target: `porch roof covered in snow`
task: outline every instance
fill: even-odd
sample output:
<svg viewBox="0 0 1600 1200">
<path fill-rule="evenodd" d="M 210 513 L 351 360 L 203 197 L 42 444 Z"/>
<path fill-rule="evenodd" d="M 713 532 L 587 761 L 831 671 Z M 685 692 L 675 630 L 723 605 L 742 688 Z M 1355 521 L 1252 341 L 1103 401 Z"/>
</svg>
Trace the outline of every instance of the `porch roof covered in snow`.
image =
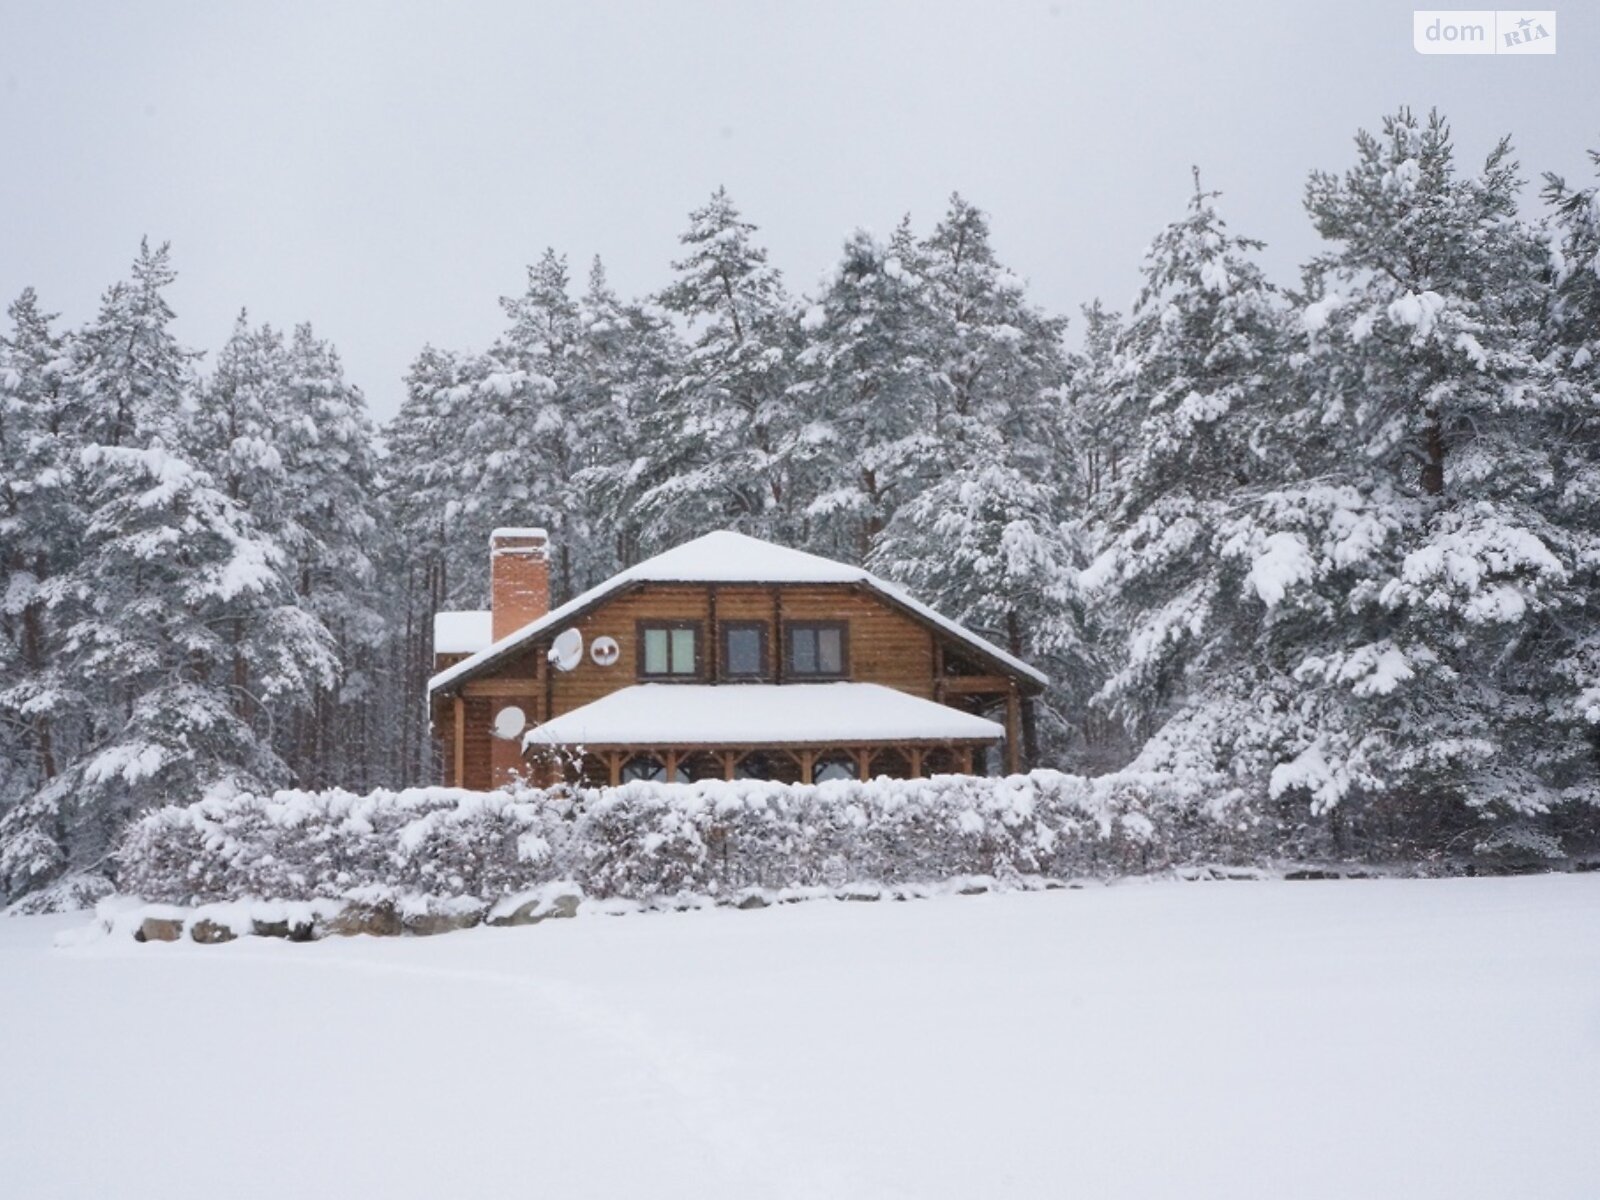
<svg viewBox="0 0 1600 1200">
<path fill-rule="evenodd" d="M 524 735 L 527 750 L 555 747 L 680 749 L 738 747 L 898 745 L 927 744 L 993 744 L 1006 733 L 999 723 L 877 684 L 834 682 L 807 684 L 639 684 L 626 687 L 544 723 Z"/>
<path fill-rule="evenodd" d="M 860 587 L 959 642 L 979 658 L 1020 679 L 1026 690 L 1037 691 L 1049 682 L 1041 672 L 909 595 L 896 585 L 855 567 L 727 530 L 710 533 L 636 564 L 430 678 L 429 695 L 487 670 L 543 636 L 553 635 L 609 598 L 644 583 L 772 584 L 842 584 Z"/>
</svg>

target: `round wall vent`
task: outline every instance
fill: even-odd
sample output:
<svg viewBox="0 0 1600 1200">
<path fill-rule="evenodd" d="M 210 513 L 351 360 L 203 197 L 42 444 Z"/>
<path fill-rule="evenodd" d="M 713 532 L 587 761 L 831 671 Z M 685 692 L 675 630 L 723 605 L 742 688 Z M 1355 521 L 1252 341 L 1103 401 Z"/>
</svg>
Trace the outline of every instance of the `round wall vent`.
<svg viewBox="0 0 1600 1200">
<path fill-rule="evenodd" d="M 603 636 L 593 640 L 590 650 L 591 659 L 597 664 L 604 667 L 614 665 L 620 657 L 620 647 L 614 638 L 607 636 Z"/>
</svg>

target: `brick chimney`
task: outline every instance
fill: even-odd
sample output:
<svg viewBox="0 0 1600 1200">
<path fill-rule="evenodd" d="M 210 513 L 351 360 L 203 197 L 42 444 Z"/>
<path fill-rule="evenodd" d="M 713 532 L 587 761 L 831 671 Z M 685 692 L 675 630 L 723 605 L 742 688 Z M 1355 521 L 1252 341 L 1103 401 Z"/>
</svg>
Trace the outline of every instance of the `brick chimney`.
<svg viewBox="0 0 1600 1200">
<path fill-rule="evenodd" d="M 491 535 L 491 580 L 492 640 L 497 641 L 548 612 L 550 596 L 549 587 L 548 537 L 544 528 L 496 528 Z"/>
</svg>

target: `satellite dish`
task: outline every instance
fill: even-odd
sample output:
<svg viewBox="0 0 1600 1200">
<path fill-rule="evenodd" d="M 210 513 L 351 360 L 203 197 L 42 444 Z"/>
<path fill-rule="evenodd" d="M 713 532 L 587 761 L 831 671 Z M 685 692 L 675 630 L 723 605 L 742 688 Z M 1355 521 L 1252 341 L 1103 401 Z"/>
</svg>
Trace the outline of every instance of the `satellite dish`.
<svg viewBox="0 0 1600 1200">
<path fill-rule="evenodd" d="M 575 628 L 568 628 L 554 639 L 548 658 L 558 669 L 565 672 L 573 670 L 581 663 L 583 654 L 583 638 L 581 632 Z"/>
<path fill-rule="evenodd" d="M 496 737 L 505 740 L 510 740 L 519 736 L 527 726 L 526 715 L 520 707 L 512 705 L 501 708 L 496 715 L 493 724 L 493 731 Z"/>
<path fill-rule="evenodd" d="M 608 667 L 615 664 L 620 656 L 620 648 L 615 638 L 603 635 L 592 642 L 590 652 L 591 659 L 599 666 Z"/>
</svg>

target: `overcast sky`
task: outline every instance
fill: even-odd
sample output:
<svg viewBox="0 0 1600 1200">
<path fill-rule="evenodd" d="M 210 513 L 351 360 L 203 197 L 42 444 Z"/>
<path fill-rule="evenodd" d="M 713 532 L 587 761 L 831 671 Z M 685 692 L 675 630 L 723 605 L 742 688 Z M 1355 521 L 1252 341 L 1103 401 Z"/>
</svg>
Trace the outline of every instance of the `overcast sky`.
<svg viewBox="0 0 1600 1200">
<path fill-rule="evenodd" d="M 1122 307 L 1135 290 L 1139 253 L 1159 226 L 1182 213 L 1196 162 L 1235 229 L 1269 241 L 1268 268 L 1287 282 L 1314 240 L 1299 203 L 1307 171 L 1348 165 L 1351 135 L 1400 104 L 1441 107 L 1452 118 L 1464 156 L 1476 161 L 1501 132 L 1514 133 L 1528 178 L 1548 169 L 1589 179 L 1585 149 L 1600 144 L 1600 5 L 1558 7 L 1560 50 L 1554 57 L 1421 57 L 1411 49 L 1411 5 L 1378 0 L 1298 2 L 787 3 L 286 3 L 45 4 L 0 0 L 0 299 L 30 284 L 72 323 L 90 317 L 103 287 L 123 273 L 143 234 L 174 243 L 180 336 L 214 353 L 240 307 L 283 327 L 307 318 L 336 343 L 380 418 L 396 410 L 405 366 L 424 343 L 479 349 L 500 331 L 497 297 L 521 289 L 524 266 L 549 244 L 569 254 L 577 277 L 598 252 L 625 293 L 663 285 L 688 211 L 725 183 L 796 289 L 810 288 L 855 225 L 887 233 L 905 211 L 925 230 L 957 189 L 990 212 L 998 250 L 1046 307 L 1070 313 L 1097 294 Z"/>
</svg>

